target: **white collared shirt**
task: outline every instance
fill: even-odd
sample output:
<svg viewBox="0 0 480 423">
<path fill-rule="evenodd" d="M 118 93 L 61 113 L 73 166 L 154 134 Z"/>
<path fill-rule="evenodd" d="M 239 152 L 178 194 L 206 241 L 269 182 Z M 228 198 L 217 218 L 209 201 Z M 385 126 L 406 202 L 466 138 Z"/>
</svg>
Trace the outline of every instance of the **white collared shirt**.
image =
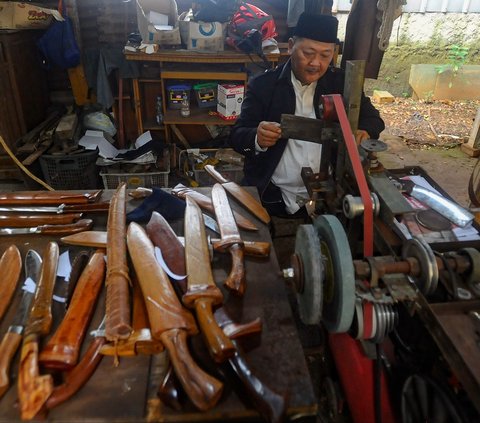
<svg viewBox="0 0 480 423">
<path fill-rule="evenodd" d="M 305 201 L 309 199 L 308 193 L 301 177 L 301 171 L 302 167 L 310 167 L 314 173 L 318 173 L 320 169 L 320 162 L 322 146 L 314 143 L 302 141 L 295 139 L 289 139 L 285 150 L 273 174 L 272 179 L 273 183 L 281 189 L 283 199 L 286 205 L 287 212 L 291 214 L 295 213 Z M 291 73 L 291 78 L 296 97 L 296 102 L 295 115 L 312 118 L 316 118 L 313 101 L 317 82 L 314 82 L 308 85 L 304 85 Z M 300 206 L 297 201 L 301 202 Z"/>
</svg>

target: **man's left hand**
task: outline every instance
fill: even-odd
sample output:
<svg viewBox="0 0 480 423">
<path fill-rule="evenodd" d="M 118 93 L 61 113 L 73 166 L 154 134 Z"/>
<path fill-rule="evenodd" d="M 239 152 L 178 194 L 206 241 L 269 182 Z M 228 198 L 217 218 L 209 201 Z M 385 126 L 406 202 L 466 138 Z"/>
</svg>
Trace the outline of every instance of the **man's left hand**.
<svg viewBox="0 0 480 423">
<path fill-rule="evenodd" d="M 357 145 L 361 145 L 359 144 L 364 140 L 369 139 L 370 137 L 367 131 L 363 130 L 357 130 L 355 136 L 355 140 Z"/>
</svg>

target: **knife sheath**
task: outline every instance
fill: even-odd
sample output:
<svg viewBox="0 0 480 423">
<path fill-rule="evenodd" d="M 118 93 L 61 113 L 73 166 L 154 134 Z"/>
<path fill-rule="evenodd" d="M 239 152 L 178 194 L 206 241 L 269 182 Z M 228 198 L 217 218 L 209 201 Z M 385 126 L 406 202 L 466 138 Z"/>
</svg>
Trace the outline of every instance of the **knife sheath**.
<svg viewBox="0 0 480 423">
<path fill-rule="evenodd" d="M 215 213 L 211 199 L 207 196 L 191 189 L 181 184 L 179 184 L 172 189 L 172 194 L 176 196 L 185 200 L 187 195 L 188 195 L 203 209 L 211 213 Z M 234 216 L 237 223 L 240 228 L 251 231 L 257 231 L 258 229 L 255 224 L 239 213 L 234 211 Z"/>
<path fill-rule="evenodd" d="M 53 390 L 53 380 L 51 375 L 40 375 L 38 366 L 39 342 L 40 338 L 48 334 L 50 330 L 52 322 L 51 306 L 53 290 L 56 278 L 59 253 L 58 245 L 50 241 L 44 255 L 41 271 L 26 328 L 21 353 L 18 381 L 18 394 L 22 421 L 34 418 L 42 409 Z"/>
<path fill-rule="evenodd" d="M 99 352 L 106 341 L 105 337 L 95 337 L 91 342 L 86 352 L 78 364 L 66 374 L 63 384 L 55 387 L 46 402 L 46 408 L 50 410 L 64 402 L 73 396 L 89 379 L 94 372 L 103 357 L 103 355 Z"/>
<path fill-rule="evenodd" d="M 106 304 L 106 324 L 105 333 L 107 340 L 112 341 L 128 338 L 132 330 L 130 323 L 130 316 L 129 271 L 127 262 L 125 237 L 126 231 L 126 183 L 121 183 L 111 199 L 107 225 L 107 245 Z"/>
<path fill-rule="evenodd" d="M 144 230 L 137 223 L 131 223 L 128 228 L 127 241 L 129 251 L 145 300 L 153 338 L 160 340 L 168 352 L 177 376 L 187 394 L 195 406 L 201 410 L 208 410 L 216 404 L 220 397 L 223 387 L 220 382 L 206 373 L 196 364 L 191 356 L 187 346 L 187 335 L 198 333 L 194 318 L 189 311 L 183 308 L 167 276 L 156 260 L 153 245 Z"/>
<path fill-rule="evenodd" d="M 15 245 L 11 245 L 3 254 L 0 260 L 0 267 L 2 274 L 2 279 L 0 283 L 0 290 L 1 294 L 0 299 L 0 321 L 1 321 L 10 303 L 16 288 L 22 268 L 22 261 L 19 250 Z"/>
<path fill-rule="evenodd" d="M 80 219 L 82 215 L 81 213 L 68 213 L 64 214 L 36 215 L 20 215 L 16 214 L 0 215 L 0 227 L 8 227 L 19 228 L 30 227 L 47 224 L 51 225 L 64 224 L 70 224 Z"/>
<path fill-rule="evenodd" d="M 97 201 L 103 190 L 99 190 L 92 193 L 76 194 L 66 191 L 28 191 L 9 193 L 0 193 L 0 205 L 49 205 L 72 204 L 84 204 Z"/>
<path fill-rule="evenodd" d="M 97 250 L 93 255 L 81 275 L 73 295 L 70 305 L 64 318 L 54 334 L 43 349 L 40 355 L 39 360 L 42 365 L 47 368 L 65 371 L 74 367 L 77 362 L 82 342 L 92 316 L 97 298 L 103 284 L 105 269 L 104 250 Z"/>
</svg>

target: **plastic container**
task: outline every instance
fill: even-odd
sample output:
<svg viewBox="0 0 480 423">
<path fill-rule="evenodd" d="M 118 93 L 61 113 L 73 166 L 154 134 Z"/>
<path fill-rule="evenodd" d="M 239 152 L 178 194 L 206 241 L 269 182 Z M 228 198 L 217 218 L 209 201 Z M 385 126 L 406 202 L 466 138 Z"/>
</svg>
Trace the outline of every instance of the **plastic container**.
<svg viewBox="0 0 480 423">
<path fill-rule="evenodd" d="M 148 188 L 155 187 L 159 187 L 164 188 L 168 187 L 168 180 L 169 172 L 160 172 L 138 173 L 105 173 L 101 172 L 100 174 L 102 178 L 103 184 L 105 189 L 116 189 L 119 183 L 123 182 L 127 182 L 127 189 L 134 189 L 140 187 L 144 187 Z"/>
<path fill-rule="evenodd" d="M 191 85 L 183 83 L 181 84 L 176 84 L 168 85 L 167 88 L 168 96 L 167 94 L 168 102 L 167 104 L 169 109 L 182 109 L 182 102 L 185 96 L 190 102 L 190 97 Z"/>
<path fill-rule="evenodd" d="M 198 106 L 201 108 L 205 108 L 216 107 L 217 103 L 217 92 L 218 82 L 207 82 L 205 83 L 199 83 L 194 85 L 193 87 Z"/>
<path fill-rule="evenodd" d="M 98 170 L 96 165 L 96 161 L 98 157 L 98 150 L 93 151 L 88 150 L 79 153 L 59 156 L 55 155 L 43 155 L 39 158 L 42 171 L 45 180 L 53 189 L 64 190 L 97 189 L 99 180 L 98 177 Z"/>
</svg>

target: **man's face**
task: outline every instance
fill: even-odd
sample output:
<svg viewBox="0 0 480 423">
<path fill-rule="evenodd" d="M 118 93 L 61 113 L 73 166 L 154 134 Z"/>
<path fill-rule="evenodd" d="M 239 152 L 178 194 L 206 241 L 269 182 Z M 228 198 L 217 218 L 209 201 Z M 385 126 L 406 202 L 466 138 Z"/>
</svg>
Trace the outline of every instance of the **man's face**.
<svg viewBox="0 0 480 423">
<path fill-rule="evenodd" d="M 324 75 L 327 70 L 329 65 L 333 58 L 335 45 L 332 43 L 326 43 L 313 40 L 306 38 L 300 38 L 292 39 L 289 39 L 289 52 L 291 55 L 291 63 L 292 69 L 297 79 L 304 84 L 309 84 L 318 80 Z"/>
</svg>

